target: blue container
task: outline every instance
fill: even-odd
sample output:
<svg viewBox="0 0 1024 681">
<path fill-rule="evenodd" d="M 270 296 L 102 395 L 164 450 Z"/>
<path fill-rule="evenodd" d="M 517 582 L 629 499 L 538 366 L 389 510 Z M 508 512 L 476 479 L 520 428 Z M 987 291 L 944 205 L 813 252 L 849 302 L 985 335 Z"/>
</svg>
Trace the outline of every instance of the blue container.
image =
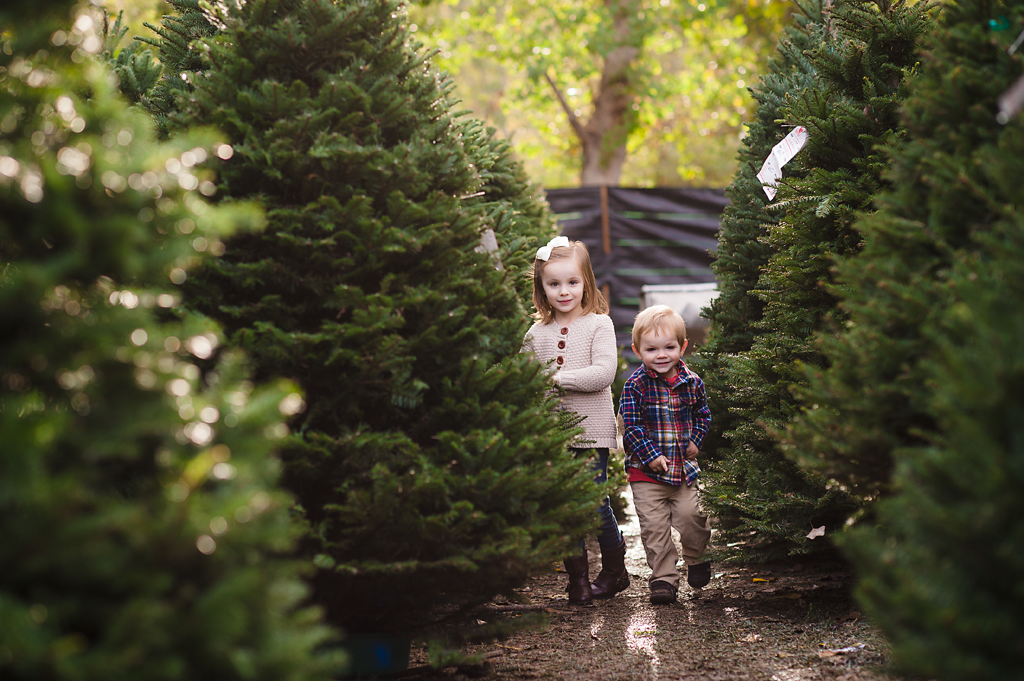
<svg viewBox="0 0 1024 681">
<path fill-rule="evenodd" d="M 386 634 L 355 634 L 347 637 L 339 644 L 348 656 L 348 664 L 344 678 L 391 675 L 404 671 L 408 668 L 411 643 L 411 637 Z"/>
</svg>

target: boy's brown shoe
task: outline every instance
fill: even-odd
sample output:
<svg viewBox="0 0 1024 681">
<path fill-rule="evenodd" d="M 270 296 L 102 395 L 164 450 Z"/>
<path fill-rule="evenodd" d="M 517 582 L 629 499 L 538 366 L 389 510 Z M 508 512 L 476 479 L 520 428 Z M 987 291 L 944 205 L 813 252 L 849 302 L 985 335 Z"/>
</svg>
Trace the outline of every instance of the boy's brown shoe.
<svg viewBox="0 0 1024 681">
<path fill-rule="evenodd" d="M 710 562 L 706 561 L 701 563 L 687 566 L 687 582 L 693 588 L 701 588 L 705 586 L 710 582 L 711 576 L 711 566 Z"/>
<path fill-rule="evenodd" d="M 676 588 L 664 581 L 659 580 L 651 583 L 650 603 L 654 605 L 664 605 L 676 602 Z"/>
</svg>

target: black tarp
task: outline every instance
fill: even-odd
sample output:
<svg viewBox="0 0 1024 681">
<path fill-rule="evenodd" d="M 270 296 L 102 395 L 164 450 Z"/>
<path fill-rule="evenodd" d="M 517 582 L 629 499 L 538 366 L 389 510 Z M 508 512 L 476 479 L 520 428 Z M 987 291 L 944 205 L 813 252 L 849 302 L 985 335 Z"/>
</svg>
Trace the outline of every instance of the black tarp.
<svg viewBox="0 0 1024 681">
<path fill-rule="evenodd" d="M 641 287 L 646 284 L 678 284 L 715 282 L 710 264 L 715 250 L 721 214 L 728 202 L 722 189 L 662 188 L 583 187 L 578 188 L 548 190 L 546 195 L 553 212 L 557 215 L 563 236 L 586 243 L 590 252 L 598 287 L 607 292 L 618 343 L 625 349 L 623 355 L 633 367 L 637 361 L 629 349 L 632 324 L 638 309 Z"/>
</svg>

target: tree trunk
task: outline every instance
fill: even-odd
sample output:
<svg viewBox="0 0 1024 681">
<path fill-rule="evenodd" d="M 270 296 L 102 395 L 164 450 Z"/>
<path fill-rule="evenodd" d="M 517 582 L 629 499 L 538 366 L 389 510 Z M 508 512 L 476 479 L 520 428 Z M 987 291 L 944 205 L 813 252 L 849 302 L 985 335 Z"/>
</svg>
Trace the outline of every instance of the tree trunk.
<svg viewBox="0 0 1024 681">
<path fill-rule="evenodd" d="M 580 174 L 580 186 L 618 185 L 626 158 L 626 143 L 630 128 L 631 96 L 630 67 L 641 51 L 633 45 L 627 20 L 632 0 L 605 0 L 609 5 L 616 4 L 615 34 L 617 46 L 604 56 L 604 66 L 597 92 L 592 96 L 593 114 L 584 125 L 575 114 L 550 74 L 544 74 L 559 100 L 582 147 L 583 161 Z"/>
<path fill-rule="evenodd" d="M 577 131 L 582 144 L 583 160 L 580 177 L 581 186 L 596 185 L 616 185 L 620 182 L 622 168 L 626 159 L 626 141 L 628 134 L 628 119 L 630 100 L 629 65 L 639 53 L 638 48 L 623 46 L 615 49 L 607 55 L 598 92 L 593 99 L 593 114 L 581 131 Z"/>
</svg>

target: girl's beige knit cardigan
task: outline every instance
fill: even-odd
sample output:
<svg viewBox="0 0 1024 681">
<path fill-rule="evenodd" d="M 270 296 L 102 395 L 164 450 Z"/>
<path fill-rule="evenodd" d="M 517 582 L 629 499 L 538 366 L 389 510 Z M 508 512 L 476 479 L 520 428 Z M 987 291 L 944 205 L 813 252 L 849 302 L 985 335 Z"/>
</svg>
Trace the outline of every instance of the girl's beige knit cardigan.
<svg viewBox="0 0 1024 681">
<path fill-rule="evenodd" d="M 564 392 L 561 398 L 561 409 L 577 412 L 586 417 L 580 425 L 585 429 L 580 447 L 617 447 L 616 423 L 610 388 L 617 370 L 617 351 L 613 323 L 608 315 L 590 313 L 581 316 L 565 328 L 554 322 L 546 324 L 536 323 L 526 333 L 522 351 L 533 353 L 538 360 L 544 363 L 554 360 L 550 365 L 559 375 L 560 386 Z M 558 348 L 560 341 L 564 341 L 564 347 Z"/>
</svg>

